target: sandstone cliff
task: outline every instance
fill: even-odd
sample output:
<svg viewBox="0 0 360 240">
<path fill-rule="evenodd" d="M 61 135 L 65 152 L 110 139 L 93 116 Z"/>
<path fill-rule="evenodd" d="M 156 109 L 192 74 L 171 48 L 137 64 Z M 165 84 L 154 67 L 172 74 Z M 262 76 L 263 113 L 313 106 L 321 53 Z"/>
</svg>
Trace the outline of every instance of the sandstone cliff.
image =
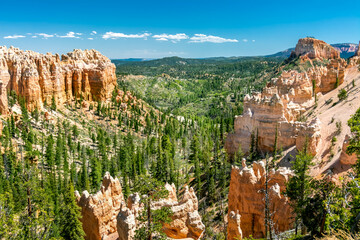
<svg viewBox="0 0 360 240">
<path fill-rule="evenodd" d="M 115 66 L 110 60 L 95 50 L 75 50 L 60 57 L 58 54 L 53 55 L 49 53 L 42 54 L 31 51 L 23 51 L 17 48 L 12 47 L 8 48 L 4 47 L 0 47 L 0 111 L 2 114 L 7 113 L 7 91 L 14 91 L 25 99 L 28 109 L 32 110 L 37 107 L 42 109 L 44 102 L 50 104 L 53 98 L 59 107 L 67 101 L 80 96 L 87 100 L 104 100 L 110 97 L 116 83 Z"/>
<path fill-rule="evenodd" d="M 346 69 L 346 62 L 339 58 L 338 52 L 329 45 L 319 40 L 308 38 L 304 39 L 300 39 L 296 47 L 294 54 L 303 54 L 300 56 L 306 56 L 306 62 L 296 63 L 300 66 L 298 70 L 282 70 L 280 76 L 272 79 L 267 85 L 261 93 L 255 93 L 251 96 L 247 95 L 244 99 L 244 114 L 236 117 L 234 122 L 235 134 L 229 134 L 226 144 L 227 151 L 231 154 L 235 152 L 241 146 L 243 152 L 248 153 L 250 148 L 251 140 L 251 135 L 257 136 L 258 150 L 261 152 L 269 152 L 273 151 L 276 134 L 278 137 L 277 147 L 285 149 L 295 145 L 299 149 L 303 148 L 306 139 L 308 139 L 311 152 L 315 155 L 317 147 L 321 141 L 319 134 L 321 124 L 318 119 L 313 119 L 308 121 L 302 116 L 306 111 L 315 104 L 315 96 L 327 93 L 335 88 L 335 86 L 343 83 Z"/>
<path fill-rule="evenodd" d="M 335 49 L 335 48 L 328 44 L 323 41 L 314 38 L 308 37 L 299 40 L 294 52 L 292 54 L 296 56 L 296 57 L 300 56 L 307 57 L 311 59 L 319 58 L 330 59 L 336 59 L 340 58 L 340 52 Z"/>
<path fill-rule="evenodd" d="M 254 162 L 252 168 L 245 167 L 241 169 L 237 167 L 233 167 L 231 173 L 231 178 L 228 199 L 228 240 L 242 239 L 241 237 L 248 237 L 251 235 L 256 238 L 261 238 L 265 236 L 265 224 L 264 220 L 265 204 L 264 196 L 265 182 L 265 163 L 261 162 Z M 287 198 L 281 194 L 285 189 L 285 184 L 292 173 L 287 168 L 281 168 L 276 171 L 272 170 L 269 175 L 270 211 L 273 214 L 274 232 L 282 232 L 291 228 L 293 223 L 291 208 L 288 203 Z"/>
<path fill-rule="evenodd" d="M 296 155 L 296 149 L 302 149 L 308 140 L 309 150 L 314 156 L 315 165 L 309 173 L 313 176 L 319 177 L 329 173 L 334 181 L 340 176 L 345 175 L 356 161 L 356 156 L 346 154 L 346 149 L 350 132 L 347 121 L 356 111 L 360 106 L 360 73 L 359 69 L 360 57 L 355 56 L 347 63 L 338 57 L 337 53 L 322 41 L 311 39 L 300 40 L 292 57 L 288 62 L 297 63 L 285 71 L 283 67 L 279 76 L 271 80 L 261 93 L 255 93 L 251 96 L 246 96 L 244 100 L 244 114 L 235 118 L 235 133 L 229 135 L 225 145 L 228 152 L 233 153 L 240 147 L 245 154 L 249 152 L 252 137 L 257 137 L 257 147 L 261 153 L 274 151 L 275 136 L 277 135 L 277 146 L 292 152 L 286 153 L 281 163 L 290 167 L 289 161 L 291 157 Z M 264 218 L 262 197 L 256 195 L 261 187 L 261 175 L 257 174 L 260 164 L 255 163 L 253 169 L 245 168 L 241 170 L 233 167 L 229 192 L 228 239 L 237 235 L 261 237 L 264 235 L 264 223 L 259 220 Z M 281 194 L 274 198 L 277 205 L 276 210 L 286 218 L 276 220 L 278 224 L 277 231 L 284 231 L 292 225 L 288 218 L 291 214 L 286 201 Z M 284 189 L 284 183 L 289 175 L 285 174 L 282 180 L 273 184 L 275 190 L 278 184 L 280 189 Z M 338 98 L 339 89 L 346 89 L 347 97 L 344 101 Z"/>
<path fill-rule="evenodd" d="M 182 239 L 186 238 L 199 239 L 202 235 L 205 228 L 204 224 L 201 221 L 201 217 L 198 212 L 198 201 L 193 189 L 186 187 L 185 192 L 181 200 L 178 200 L 176 196 L 176 189 L 174 184 L 170 185 L 166 183 L 165 187 L 169 192 L 168 198 L 152 203 L 152 209 L 159 209 L 162 207 L 170 207 L 173 213 L 172 222 L 163 226 L 163 230 L 168 237 L 175 239 Z M 134 194 L 129 197 L 126 205 L 123 204 L 117 218 L 117 225 L 119 237 L 119 240 L 131 240 L 135 234 L 136 227 L 138 226 L 136 219 L 143 207 L 141 203 L 141 199 L 138 194 Z"/>
<path fill-rule="evenodd" d="M 138 227 L 136 218 L 142 210 L 142 205 L 140 196 L 136 193 L 129 196 L 126 204 L 123 196 L 120 181 L 116 178 L 112 178 L 108 172 L 104 176 L 100 191 L 95 194 L 90 194 L 85 190 L 80 197 L 79 192 L 75 192 L 78 204 L 82 209 L 82 218 L 83 228 L 86 234 L 85 240 L 104 240 L 108 239 L 131 240 L 134 238 L 136 228 Z M 178 200 L 176 194 L 176 189 L 174 184 L 170 185 L 166 183 L 165 187 L 169 193 L 168 197 L 157 202 L 152 203 L 152 209 L 158 209 L 164 206 L 170 207 L 173 212 L 172 222 L 163 226 L 163 230 L 167 236 L 176 239 L 190 238 L 197 239 L 201 237 L 205 227 L 201 221 L 201 217 L 198 212 L 198 201 L 193 189 L 186 188 L 182 199 Z"/>
<path fill-rule="evenodd" d="M 357 50 L 354 55 L 355 56 L 359 56 L 360 58 L 360 43 L 359 41 L 359 47 L 358 45 Z"/>
<path fill-rule="evenodd" d="M 78 204 L 82 209 L 82 218 L 83 228 L 86 235 L 85 240 L 95 240 L 106 239 L 110 234 L 116 233 L 116 229 L 117 221 L 116 219 L 117 215 L 120 210 L 121 203 L 124 199 L 121 186 L 118 178 L 113 179 L 108 172 L 105 175 L 99 192 L 90 195 L 87 191 L 84 191 L 80 197 L 80 193 L 76 191 L 76 195 Z"/>
</svg>

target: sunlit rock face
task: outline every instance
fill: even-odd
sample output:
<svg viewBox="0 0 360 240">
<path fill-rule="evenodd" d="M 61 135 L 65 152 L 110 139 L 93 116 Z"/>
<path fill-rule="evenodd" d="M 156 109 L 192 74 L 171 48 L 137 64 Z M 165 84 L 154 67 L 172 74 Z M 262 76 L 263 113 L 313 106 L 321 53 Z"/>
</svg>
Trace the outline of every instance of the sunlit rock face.
<svg viewBox="0 0 360 240">
<path fill-rule="evenodd" d="M 106 57 L 95 50 L 75 50 L 60 57 L 58 54 L 42 54 L 31 51 L 23 51 L 17 48 L 12 47 L 8 48 L 4 47 L 0 47 L 0 111 L 3 115 L 7 113 L 7 102 L 6 91 L 15 91 L 17 95 L 24 97 L 29 110 L 43 107 L 44 102 L 51 104 L 53 98 L 60 108 L 66 101 L 72 100 L 75 97 L 90 100 L 98 100 L 102 101 L 108 99 L 111 95 L 116 83 L 115 65 Z"/>
<path fill-rule="evenodd" d="M 302 56 L 307 57 L 311 59 L 336 59 L 340 58 L 340 52 L 330 45 L 321 40 L 320 40 L 313 38 L 307 37 L 309 38 L 304 38 L 299 40 L 297 45 L 293 54 L 297 56 Z"/>
<path fill-rule="evenodd" d="M 168 198 L 152 203 L 151 208 L 154 209 L 159 209 L 163 207 L 170 207 L 173 213 L 172 220 L 169 224 L 163 224 L 163 230 L 168 237 L 175 239 L 182 239 L 187 238 L 196 239 L 200 239 L 205 229 L 205 227 L 201 220 L 201 217 L 198 212 L 198 200 L 193 189 L 186 187 L 185 192 L 182 199 L 178 200 L 176 194 L 176 189 L 174 184 L 166 184 L 165 187 L 169 193 Z M 143 209 L 140 196 L 137 194 L 132 194 L 128 199 L 127 205 L 123 204 L 117 218 L 117 225 L 119 240 L 129 240 L 133 239 L 135 235 L 135 231 L 139 224 L 136 219 L 139 214 Z"/>
<path fill-rule="evenodd" d="M 307 141 L 310 152 L 314 155 L 317 153 L 317 147 L 321 144 L 320 137 L 320 123 L 318 119 L 312 119 L 307 121 L 301 117 L 303 113 L 315 104 L 315 95 L 326 93 L 334 89 L 336 85 L 343 84 L 346 67 L 346 61 L 340 58 L 338 51 L 331 46 L 320 40 L 310 38 L 300 39 L 291 58 L 299 57 L 303 70 L 293 70 L 281 71 L 279 76 L 270 81 L 261 93 L 255 93 L 248 95 L 244 98 L 244 113 L 240 116 L 236 116 L 234 123 L 234 133 L 228 135 L 225 146 L 229 154 L 235 153 L 240 146 L 243 153 L 249 153 L 251 144 L 252 136 L 256 138 L 257 145 L 259 152 L 273 152 L 275 143 L 275 136 L 277 136 L 277 147 L 286 149 L 295 145 L 300 151 L 305 145 Z"/>
<path fill-rule="evenodd" d="M 81 207 L 82 211 L 82 217 L 81 219 L 83 226 L 84 231 L 86 235 L 85 238 L 87 240 L 95 240 L 106 239 L 110 235 L 117 232 L 117 214 L 119 213 L 121 204 L 124 200 L 121 185 L 118 178 L 112 178 L 108 172 L 104 176 L 100 191 L 94 194 L 90 194 L 85 190 L 81 195 L 76 191 L 77 204 Z"/>
<path fill-rule="evenodd" d="M 80 195 L 78 191 L 75 192 L 78 205 L 81 207 L 82 216 L 81 220 L 82 222 L 86 240 L 108 240 L 112 239 L 127 240 L 134 240 L 135 232 L 139 225 L 137 218 L 143 210 L 142 198 L 137 193 L 130 195 L 126 202 L 124 198 L 120 182 L 117 178 L 112 178 L 108 172 L 104 176 L 100 191 L 94 194 L 89 194 L 86 190 Z M 200 239 L 205 229 L 198 211 L 198 200 L 193 189 L 186 187 L 183 196 L 179 201 L 177 198 L 175 185 L 166 184 L 165 187 L 169 193 L 167 198 L 152 203 L 151 209 L 159 209 L 163 207 L 170 207 L 173 213 L 171 222 L 163 225 L 163 230 L 167 236 L 176 239 L 183 239 L 185 238 Z"/>
<path fill-rule="evenodd" d="M 265 235 L 265 186 L 266 175 L 265 174 L 265 163 L 261 161 L 259 162 L 254 162 L 252 167 L 245 167 L 240 169 L 237 167 L 233 167 L 231 173 L 231 178 L 228 199 L 228 227 L 227 232 L 229 240 L 241 239 L 241 237 L 248 237 L 251 235 L 256 238 L 263 238 Z M 272 217 L 274 225 L 273 231 L 282 232 L 291 228 L 293 224 L 292 211 L 287 199 L 282 193 L 286 187 L 286 183 L 292 174 L 291 171 L 285 168 L 281 168 L 276 171 L 272 170 L 269 174 L 269 184 L 268 189 L 270 202 L 269 207 Z"/>
</svg>

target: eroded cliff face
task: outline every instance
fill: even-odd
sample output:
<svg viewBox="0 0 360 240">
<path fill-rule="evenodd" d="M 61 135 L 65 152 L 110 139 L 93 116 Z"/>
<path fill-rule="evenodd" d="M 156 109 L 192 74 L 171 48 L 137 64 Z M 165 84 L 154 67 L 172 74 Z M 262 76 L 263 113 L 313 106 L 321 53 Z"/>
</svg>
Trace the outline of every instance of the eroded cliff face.
<svg viewBox="0 0 360 240">
<path fill-rule="evenodd" d="M 201 217 L 198 212 L 198 201 L 193 189 L 186 187 L 185 192 L 182 199 L 178 200 L 176 196 L 176 189 L 174 184 L 170 185 L 166 183 L 165 188 L 168 190 L 169 194 L 168 198 L 152 203 L 151 208 L 155 210 L 164 207 L 170 207 L 173 213 L 172 219 L 171 223 L 163 225 L 163 230 L 168 237 L 175 239 L 182 239 L 186 238 L 199 239 L 202 235 L 205 229 L 205 227 L 201 220 Z M 137 194 L 132 194 L 128 199 L 127 204 L 123 204 L 117 218 L 117 225 L 119 240 L 131 240 L 135 235 L 135 231 L 139 224 L 136 219 L 139 213 L 142 211 L 143 207 L 140 196 Z"/>
<path fill-rule="evenodd" d="M 83 192 L 81 196 L 76 190 L 75 194 L 77 199 L 78 204 L 82 209 L 82 218 L 83 228 L 86 235 L 85 238 L 87 240 L 96 240 L 105 239 L 109 236 L 117 231 L 117 222 L 116 218 L 118 213 L 120 210 L 121 203 L 124 201 L 121 185 L 118 178 L 113 179 L 107 171 L 104 177 L 100 190 L 95 194 L 90 194 L 86 191 Z"/>
<path fill-rule="evenodd" d="M 130 240 L 134 239 L 135 234 L 138 224 L 136 219 L 143 208 L 140 196 L 136 193 L 129 196 L 126 203 L 124 199 L 120 182 L 117 178 L 112 178 L 108 172 L 104 176 L 100 191 L 95 194 L 89 194 L 86 190 L 81 195 L 76 191 L 75 193 L 78 205 L 82 208 L 82 218 L 83 228 L 86 234 L 85 240 L 104 240 L 109 239 Z M 168 198 L 152 203 L 152 209 L 159 209 L 165 206 L 170 207 L 173 212 L 172 222 L 163 226 L 163 230 L 167 236 L 176 239 L 190 238 L 195 239 L 199 239 L 203 233 L 205 226 L 201 221 L 201 217 L 198 212 L 198 201 L 193 189 L 186 188 L 182 199 L 178 200 L 176 194 L 176 189 L 174 184 L 170 185 L 166 183 L 165 187 L 169 193 Z"/>
<path fill-rule="evenodd" d="M 254 162 L 252 167 L 244 167 L 240 169 L 237 167 L 233 167 L 231 173 L 231 178 L 228 199 L 228 227 L 227 232 L 229 240 L 241 239 L 243 237 L 248 237 L 251 235 L 256 238 L 261 238 L 265 236 L 265 194 L 264 194 L 266 175 L 265 174 L 265 163 L 261 161 Z M 270 179 L 268 188 L 270 199 L 270 211 L 273 215 L 272 216 L 274 226 L 273 230 L 276 232 L 282 232 L 288 230 L 293 226 L 292 211 L 287 199 L 282 193 L 286 187 L 285 185 L 291 175 L 291 171 L 285 168 L 270 171 L 269 178 Z"/>
<path fill-rule="evenodd" d="M 285 149 L 295 146 L 299 149 L 303 148 L 307 138 L 309 145 L 309 149 L 314 156 L 317 152 L 317 146 L 321 143 L 320 132 L 320 123 L 318 119 L 313 119 L 310 121 L 303 121 L 302 114 L 315 104 L 315 95 L 322 93 L 326 93 L 334 89 L 336 85 L 343 83 L 346 68 L 346 62 L 340 58 L 338 52 L 329 45 L 319 40 L 308 38 L 304 39 L 300 39 L 296 47 L 294 55 L 302 54 L 301 66 L 303 70 L 296 70 L 282 71 L 279 77 L 273 79 L 267 85 L 261 93 L 255 93 L 251 96 L 247 95 L 244 100 L 244 114 L 235 118 L 234 126 L 235 134 L 229 134 L 225 147 L 230 154 L 236 152 L 240 146 L 244 153 L 249 153 L 251 143 L 252 135 L 256 138 L 259 152 L 270 152 L 274 150 L 275 138 L 277 134 L 277 147 Z"/>
<path fill-rule="evenodd" d="M 311 59 L 317 59 L 315 58 L 322 59 L 320 58 L 327 59 L 336 59 L 340 58 L 340 52 L 333 47 L 323 41 L 313 38 L 304 38 L 299 40 L 294 52 L 295 56 L 300 56 L 307 57 Z"/>
<path fill-rule="evenodd" d="M 360 58 L 360 43 L 359 41 L 359 46 L 358 46 L 356 51 L 354 55 L 355 56 L 359 56 Z"/>
<path fill-rule="evenodd" d="M 71 100 L 75 97 L 82 97 L 87 100 L 98 100 L 103 101 L 110 97 L 116 83 L 115 66 L 110 60 L 95 50 L 75 50 L 60 57 L 58 54 L 42 54 L 31 51 L 23 51 L 17 48 L 12 47 L 8 48 L 0 46 L 0 111 L 3 115 L 7 113 L 7 99 L 6 92 L 14 90 L 17 94 L 25 99 L 28 109 L 42 108 L 45 101 L 50 105 L 53 97 L 58 106 L 62 106 L 66 101 Z"/>
</svg>

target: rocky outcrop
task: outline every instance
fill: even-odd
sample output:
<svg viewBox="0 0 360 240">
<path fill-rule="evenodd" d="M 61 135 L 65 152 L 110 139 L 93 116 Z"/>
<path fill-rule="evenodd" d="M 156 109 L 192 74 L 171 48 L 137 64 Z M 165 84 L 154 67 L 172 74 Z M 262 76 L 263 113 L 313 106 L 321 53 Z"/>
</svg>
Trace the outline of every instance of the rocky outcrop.
<svg viewBox="0 0 360 240">
<path fill-rule="evenodd" d="M 232 154 L 236 152 L 240 146 L 244 153 L 249 153 L 252 137 L 257 141 L 257 147 L 260 152 L 273 152 L 275 143 L 275 136 L 277 136 L 277 147 L 285 149 L 296 145 L 298 149 L 302 149 L 306 141 L 310 142 L 309 146 L 310 150 L 314 156 L 317 152 L 317 147 L 320 143 L 320 123 L 318 119 L 307 120 L 303 114 L 311 107 L 315 105 L 315 96 L 319 97 L 322 93 L 326 93 L 334 89 L 336 85 L 343 83 L 344 79 L 346 62 L 338 57 L 337 52 L 329 45 L 319 40 L 307 38 L 305 39 L 300 39 L 294 54 L 301 54 L 301 56 L 307 56 L 306 62 L 299 62 L 299 70 L 282 71 L 279 77 L 272 79 L 263 90 L 261 93 L 255 93 L 251 96 L 247 95 L 244 99 L 244 110 L 243 115 L 236 117 L 234 123 L 234 134 L 229 134 L 225 146 L 228 152 Z M 317 63 L 311 59 L 317 58 Z"/>
<path fill-rule="evenodd" d="M 186 187 L 185 192 L 181 200 L 178 200 L 176 196 L 176 189 L 174 184 L 170 185 L 166 183 L 165 188 L 168 190 L 169 194 L 168 198 L 152 203 L 151 208 L 154 209 L 159 209 L 163 207 L 170 207 L 173 213 L 172 220 L 169 224 L 164 224 L 163 229 L 167 236 L 174 239 L 181 239 L 186 238 L 199 239 L 202 235 L 205 228 L 204 224 L 201 221 L 201 217 L 198 212 L 198 201 L 193 189 Z M 135 231 L 139 224 L 136 219 L 138 215 L 142 210 L 143 206 L 141 202 L 141 199 L 138 194 L 133 194 L 128 199 L 127 205 L 123 204 L 117 218 L 117 225 L 119 240 L 129 240 L 134 238 Z"/>
<path fill-rule="evenodd" d="M 349 155 L 346 151 L 347 151 L 347 147 L 349 146 L 350 136 L 348 135 L 346 135 L 344 140 L 340 157 L 340 163 L 344 165 L 352 165 L 356 164 L 356 163 L 358 159 L 357 155 L 354 153 Z"/>
<path fill-rule="evenodd" d="M 58 54 L 42 54 L 31 51 L 23 51 L 17 48 L 12 47 L 8 48 L 4 47 L 0 47 L 0 111 L 2 114 L 7 113 L 7 91 L 14 91 L 25 99 L 28 109 L 32 111 L 35 107 L 42 109 L 44 102 L 51 104 L 53 97 L 58 106 L 61 106 L 67 101 L 77 97 L 82 97 L 87 100 L 98 100 L 102 101 L 110 97 L 116 83 L 115 66 L 110 60 L 95 50 L 75 50 L 60 57 Z"/>
<path fill-rule="evenodd" d="M 241 169 L 237 167 L 233 167 L 231 173 L 231 178 L 228 199 L 228 227 L 227 231 L 229 240 L 240 239 L 251 235 L 255 238 L 263 238 L 265 235 L 265 202 L 264 198 L 265 180 L 265 163 L 261 162 L 254 162 L 252 168 L 245 167 Z M 269 174 L 269 180 L 270 211 L 272 215 L 273 226 L 273 231 L 278 232 L 282 232 L 291 228 L 293 222 L 292 215 L 292 211 L 287 199 L 282 193 L 286 187 L 285 185 L 291 175 L 291 171 L 285 168 L 279 168 L 277 171 L 271 170 Z"/>
<path fill-rule="evenodd" d="M 336 59 L 340 58 L 340 52 L 330 45 L 326 43 L 325 42 L 314 38 L 308 37 L 299 40 L 294 52 L 291 54 L 297 56 L 295 57 L 301 56 L 305 56 L 311 59 L 316 59 L 314 58 L 323 59 Z"/>
<path fill-rule="evenodd" d="M 233 212 L 235 211 L 232 211 L 228 213 L 228 224 L 227 229 L 228 235 L 228 239 L 232 239 L 241 240 L 243 236 L 241 228 L 241 216 L 239 213 L 239 211 Z"/>
<path fill-rule="evenodd" d="M 95 194 L 90 194 L 86 191 L 83 192 L 81 196 L 77 190 L 75 193 L 78 205 L 82 208 L 82 218 L 83 228 L 86 235 L 85 240 L 94 240 L 107 239 L 107 237 L 117 231 L 117 214 L 119 213 L 121 204 L 124 200 L 121 185 L 118 178 L 113 179 L 107 171 L 104 177 L 100 190 Z"/>
<path fill-rule="evenodd" d="M 95 194 L 90 194 L 85 190 L 80 197 L 78 190 L 75 193 L 78 205 L 81 207 L 83 228 L 86 235 L 85 240 L 104 240 L 109 239 L 130 240 L 134 239 L 135 234 L 138 224 L 136 219 L 143 208 L 140 196 L 136 193 L 129 196 L 126 203 L 123 196 L 121 185 L 118 178 L 113 179 L 107 171 L 104 177 L 100 190 Z M 172 217 L 173 221 L 163 226 L 163 230 L 167 236 L 176 239 L 188 238 L 199 239 L 204 231 L 205 227 L 201 221 L 201 217 L 198 212 L 198 201 L 193 189 L 186 188 L 183 196 L 181 200 L 177 200 L 175 184 L 165 186 L 169 193 L 168 198 L 152 203 L 152 209 L 159 209 L 163 207 L 170 207 L 173 213 Z"/>
<path fill-rule="evenodd" d="M 358 46 L 356 51 L 354 55 L 355 56 L 356 56 L 360 57 L 360 40 L 359 42 L 359 46 Z"/>
</svg>

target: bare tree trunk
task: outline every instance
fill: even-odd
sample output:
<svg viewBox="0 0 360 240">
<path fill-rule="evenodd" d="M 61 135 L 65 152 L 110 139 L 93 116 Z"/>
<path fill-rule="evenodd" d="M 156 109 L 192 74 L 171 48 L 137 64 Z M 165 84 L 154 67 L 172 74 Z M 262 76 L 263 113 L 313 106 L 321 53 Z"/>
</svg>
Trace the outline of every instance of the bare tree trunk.
<svg viewBox="0 0 360 240">
<path fill-rule="evenodd" d="M 149 196 L 148 198 L 147 214 L 148 216 L 147 215 L 148 219 L 148 240 L 152 240 L 151 224 L 151 201 Z"/>
</svg>

